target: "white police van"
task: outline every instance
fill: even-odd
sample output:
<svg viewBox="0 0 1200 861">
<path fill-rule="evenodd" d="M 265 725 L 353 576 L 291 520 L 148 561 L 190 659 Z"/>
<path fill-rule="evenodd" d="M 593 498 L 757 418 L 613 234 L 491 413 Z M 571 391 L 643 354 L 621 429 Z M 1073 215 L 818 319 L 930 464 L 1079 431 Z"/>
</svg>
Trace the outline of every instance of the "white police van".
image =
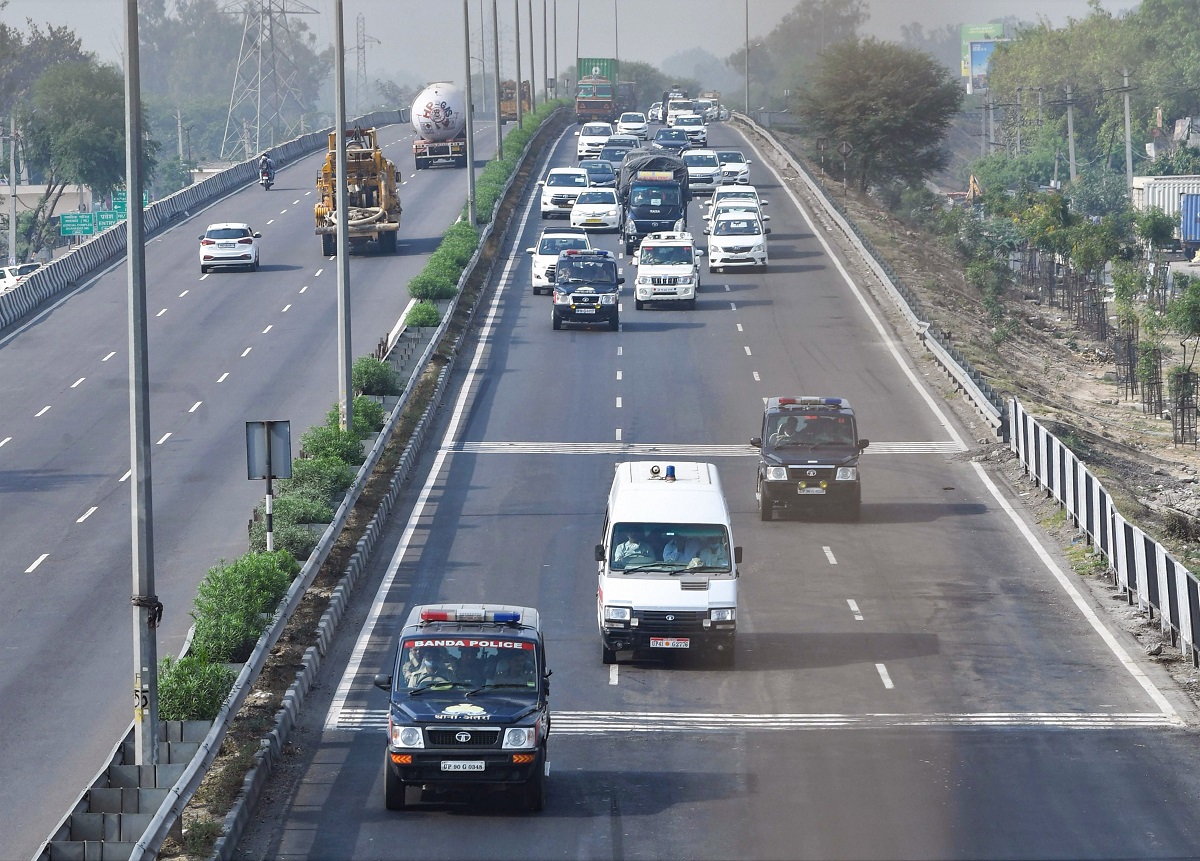
<svg viewBox="0 0 1200 861">
<path fill-rule="evenodd" d="M 604 663 L 613 664 L 621 651 L 649 654 L 686 650 L 702 652 L 729 667 L 734 661 L 738 583 L 742 549 L 733 543 L 730 515 L 716 467 L 712 463 L 678 462 L 626 462 L 617 464 L 609 496 L 601 543 L 594 548 L 598 569 L 597 615 Z"/>
</svg>

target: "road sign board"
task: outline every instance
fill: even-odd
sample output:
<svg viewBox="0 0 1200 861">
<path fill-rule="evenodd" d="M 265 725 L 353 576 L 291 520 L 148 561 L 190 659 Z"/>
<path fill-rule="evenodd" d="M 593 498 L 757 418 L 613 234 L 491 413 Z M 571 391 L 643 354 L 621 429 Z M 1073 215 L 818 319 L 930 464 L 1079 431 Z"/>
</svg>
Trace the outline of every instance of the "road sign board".
<svg viewBox="0 0 1200 861">
<path fill-rule="evenodd" d="M 111 227 L 125 220 L 127 216 L 125 212 L 108 211 L 102 210 L 95 213 L 97 220 L 97 230 L 102 231 Z"/>
<path fill-rule="evenodd" d="M 853 150 L 853 146 L 847 141 L 841 141 L 837 146 L 838 153 L 843 156 L 843 158 L 847 157 Z"/>
<path fill-rule="evenodd" d="M 124 214 L 127 213 L 127 192 L 121 190 L 117 190 L 112 192 L 112 211 Z"/>
<path fill-rule="evenodd" d="M 95 221 L 92 213 L 64 213 L 59 216 L 60 220 L 60 235 L 65 236 L 91 235 L 95 233 Z"/>
</svg>

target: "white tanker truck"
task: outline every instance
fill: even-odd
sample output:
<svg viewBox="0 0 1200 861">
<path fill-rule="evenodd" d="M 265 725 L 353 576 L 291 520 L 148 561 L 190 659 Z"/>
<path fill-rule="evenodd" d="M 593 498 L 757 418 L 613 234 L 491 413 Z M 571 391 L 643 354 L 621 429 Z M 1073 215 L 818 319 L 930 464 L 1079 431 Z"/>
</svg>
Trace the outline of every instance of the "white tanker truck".
<svg viewBox="0 0 1200 861">
<path fill-rule="evenodd" d="M 411 110 L 411 124 L 417 136 L 413 144 L 415 164 L 417 170 L 437 165 L 447 165 L 462 168 L 467 166 L 465 129 L 466 121 L 466 107 L 463 93 L 451 83 L 440 82 L 427 85 L 417 96 Z"/>
</svg>

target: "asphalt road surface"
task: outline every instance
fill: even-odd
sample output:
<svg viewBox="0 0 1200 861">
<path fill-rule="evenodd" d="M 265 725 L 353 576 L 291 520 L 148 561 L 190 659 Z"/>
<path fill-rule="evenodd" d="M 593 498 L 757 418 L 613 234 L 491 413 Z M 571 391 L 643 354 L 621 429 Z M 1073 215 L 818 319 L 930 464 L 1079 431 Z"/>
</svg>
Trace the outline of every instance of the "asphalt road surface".
<svg viewBox="0 0 1200 861">
<path fill-rule="evenodd" d="M 238 852 L 243 859 L 564 859 L 1177 858 L 1197 855 L 1198 774 L 1193 715 L 1157 669 L 1130 656 L 1133 640 L 1107 631 L 1089 595 L 1079 593 L 1058 552 L 1041 545 L 1008 489 L 965 455 L 971 435 L 924 383 L 927 365 L 904 354 L 869 299 L 850 283 L 778 178 L 732 127 L 713 125 L 712 145 L 743 145 L 754 161 L 753 180 L 771 202 L 770 268 L 766 273 L 705 274 L 696 310 L 632 309 L 628 264 L 620 330 L 550 330 L 550 298 L 532 295 L 526 254 L 541 227 L 533 200 L 525 210 L 473 348 L 465 350 L 440 424 L 309 700 L 291 746 Z M 382 805 L 386 695 L 372 686 L 410 605 L 437 601 L 491 601 L 536 606 L 542 613 L 552 677 L 549 801 L 543 814 L 527 814 L 503 797 L 444 799 L 397 814 Z M 711 460 L 719 466 L 743 556 L 736 667 L 725 671 L 688 656 L 603 666 L 595 619 L 596 570 L 593 558 L 614 463 L 628 459 Z M 864 505 L 860 524 L 808 517 L 759 522 L 754 495 L 755 459 L 747 441 L 758 433 L 763 398 L 774 395 L 844 396 L 852 400 L 869 447 L 863 459 Z M 546 155 L 546 167 L 573 163 L 571 130 Z M 616 236 L 597 243 L 620 253 Z"/>
<path fill-rule="evenodd" d="M 122 262 L 75 290 L 29 321 L 0 335 L 0 595 L 0 858 L 30 858 L 104 764 L 132 721 L 131 535 L 126 268 Z M 246 525 L 265 487 L 246 479 L 244 422 L 264 419 L 291 420 L 295 455 L 302 431 L 320 422 L 337 399 L 336 262 L 323 256 L 313 225 L 315 180 L 324 152 L 282 166 L 269 193 L 255 183 L 214 203 L 146 243 L 156 590 L 166 608 L 158 639 L 159 655 L 178 655 L 192 620 L 188 615 L 197 585 L 212 565 L 247 551 Z M 383 127 L 380 139 L 405 176 L 398 255 L 351 257 L 352 355 L 368 355 L 401 315 L 409 299 L 407 286 L 461 210 L 467 194 L 464 170 L 413 170 L 409 126 Z M 200 274 L 197 238 L 210 222 L 245 221 L 262 233 L 261 271 Z M 494 124 L 476 128 L 478 168 L 494 153 Z"/>
</svg>

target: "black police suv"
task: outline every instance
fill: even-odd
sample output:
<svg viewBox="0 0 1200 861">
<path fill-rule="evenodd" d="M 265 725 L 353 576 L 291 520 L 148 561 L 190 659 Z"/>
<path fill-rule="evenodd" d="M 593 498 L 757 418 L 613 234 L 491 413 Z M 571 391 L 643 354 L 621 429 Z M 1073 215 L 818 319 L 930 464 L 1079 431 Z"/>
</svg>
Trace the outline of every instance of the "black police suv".
<svg viewBox="0 0 1200 861">
<path fill-rule="evenodd" d="M 552 309 L 552 328 L 559 331 L 564 323 L 592 325 L 605 324 L 615 332 L 619 326 L 619 285 L 624 284 L 624 277 L 618 275 L 615 256 L 610 251 L 595 249 L 590 250 L 571 249 L 560 252 L 555 268 Z"/>
<path fill-rule="evenodd" d="M 540 812 L 545 804 L 548 767 L 547 740 L 550 728 L 549 677 L 538 612 L 531 608 L 509 605 L 473 604 L 415 605 L 399 637 L 390 673 L 375 676 L 375 685 L 389 692 L 388 738 L 385 757 L 385 806 L 390 810 L 405 810 L 408 790 L 506 789 L 514 793 L 526 809 Z"/>
<path fill-rule="evenodd" d="M 756 493 L 762 521 L 771 521 L 777 509 L 807 510 L 841 515 L 858 521 L 861 510 L 861 487 L 859 457 L 870 441 L 858 438 L 854 412 L 847 399 L 832 397 L 773 397 L 766 400 L 760 434 L 749 441 L 760 450 Z"/>
</svg>

